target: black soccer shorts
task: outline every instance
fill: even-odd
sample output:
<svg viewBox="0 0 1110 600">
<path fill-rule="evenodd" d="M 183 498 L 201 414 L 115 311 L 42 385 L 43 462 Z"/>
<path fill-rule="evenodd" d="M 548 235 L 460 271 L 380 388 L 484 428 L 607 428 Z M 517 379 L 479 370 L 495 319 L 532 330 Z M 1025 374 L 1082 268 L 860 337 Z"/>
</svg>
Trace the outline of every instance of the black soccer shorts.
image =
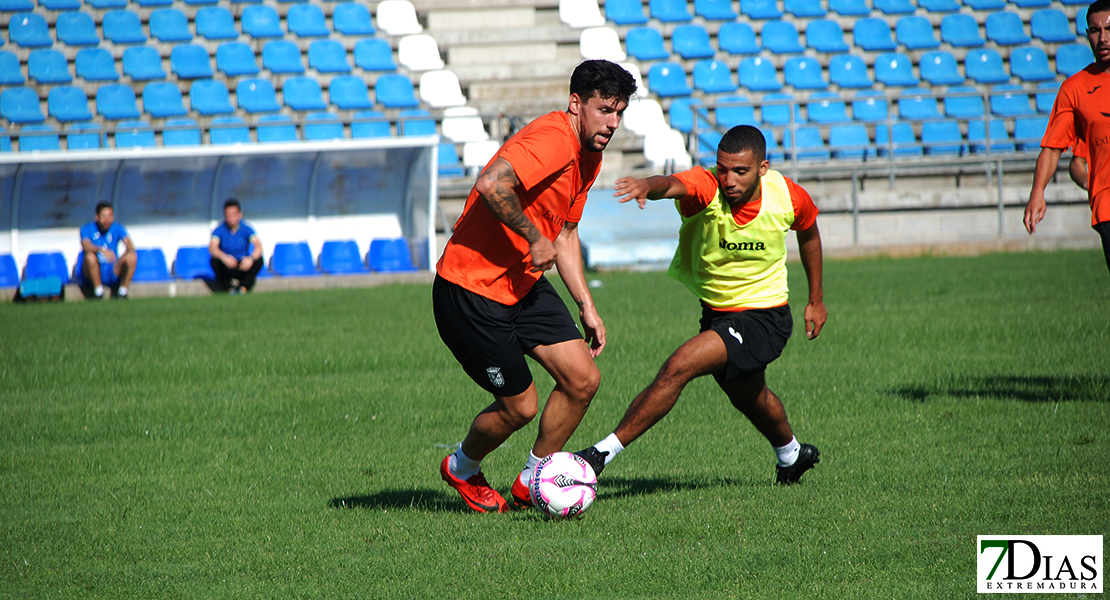
<svg viewBox="0 0 1110 600">
<path fill-rule="evenodd" d="M 514 305 L 504 305 L 474 293 L 437 275 L 433 284 L 433 303 L 435 319 L 441 338 L 470 377 L 485 390 L 497 396 L 513 396 L 526 391 L 533 381 L 525 355 L 534 348 L 584 338 L 566 305 L 546 277 L 541 277 L 521 301 Z"/>
<path fill-rule="evenodd" d="M 788 305 L 763 309 L 753 309 L 737 312 L 720 311 L 703 304 L 701 323 L 701 332 L 711 330 L 718 334 L 725 343 L 728 359 L 725 370 L 713 374 L 719 385 L 747 377 L 754 372 L 760 371 L 780 356 L 792 333 L 793 321 Z"/>
</svg>

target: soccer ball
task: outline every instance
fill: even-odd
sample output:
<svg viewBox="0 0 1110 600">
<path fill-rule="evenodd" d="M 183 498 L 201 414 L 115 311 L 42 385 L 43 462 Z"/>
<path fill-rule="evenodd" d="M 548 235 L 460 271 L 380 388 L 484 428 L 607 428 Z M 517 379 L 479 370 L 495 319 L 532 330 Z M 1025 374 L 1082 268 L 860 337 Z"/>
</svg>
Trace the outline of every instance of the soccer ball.
<svg viewBox="0 0 1110 600">
<path fill-rule="evenodd" d="M 542 511 L 555 518 L 569 519 L 582 514 L 592 503 L 596 496 L 597 478 L 591 466 L 582 458 L 570 452 L 556 452 L 541 459 L 534 469 L 530 489 L 533 504 Z"/>
</svg>

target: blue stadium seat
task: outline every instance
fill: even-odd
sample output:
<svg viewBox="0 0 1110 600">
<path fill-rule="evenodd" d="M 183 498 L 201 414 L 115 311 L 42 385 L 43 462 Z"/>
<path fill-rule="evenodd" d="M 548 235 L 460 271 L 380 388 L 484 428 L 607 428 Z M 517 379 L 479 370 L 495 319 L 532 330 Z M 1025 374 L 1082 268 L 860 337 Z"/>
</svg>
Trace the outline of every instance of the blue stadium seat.
<svg viewBox="0 0 1110 600">
<path fill-rule="evenodd" d="M 1019 151 L 1035 151 L 1039 149 L 1041 141 L 1047 129 L 1049 117 L 1034 117 L 1016 118 L 1014 124 L 1014 133 L 1013 138 Z"/>
<path fill-rule="evenodd" d="M 24 267 L 22 279 L 26 280 L 45 277 L 58 277 L 62 283 L 70 282 L 69 270 L 64 256 L 59 252 L 33 252 L 28 254 Z"/>
<path fill-rule="evenodd" d="M 876 80 L 887 86 L 918 86 L 919 81 L 913 72 L 912 62 L 907 55 L 899 53 L 884 53 L 876 57 L 874 67 Z"/>
<path fill-rule="evenodd" d="M 88 106 L 88 101 L 85 91 L 81 88 L 74 86 L 55 86 L 48 92 L 48 114 L 61 122 L 84 121 L 92 120 L 93 116 Z"/>
<path fill-rule="evenodd" d="M 344 139 L 344 127 L 338 116 L 334 114 L 326 112 L 316 112 L 307 115 L 304 127 L 304 136 L 306 140 L 321 140 Z M 432 124 L 434 130 L 434 120 Z"/>
<path fill-rule="evenodd" d="M 179 279 L 187 280 L 198 279 L 215 280 L 215 274 L 211 267 L 209 250 L 207 246 L 199 247 L 178 247 L 173 265 L 173 274 Z"/>
<path fill-rule="evenodd" d="M 899 19 L 895 28 L 897 41 L 908 49 L 913 50 L 933 49 L 939 47 L 939 42 L 935 37 L 932 23 L 926 17 L 916 16 L 907 16 Z"/>
<path fill-rule="evenodd" d="M 958 0 L 918 0 L 917 4 L 919 8 L 923 8 L 930 13 L 955 12 L 959 10 L 961 4 Z"/>
<path fill-rule="evenodd" d="M 168 271 L 165 255 L 160 248 L 152 248 L 148 249 L 136 249 L 136 261 L 135 270 L 132 281 L 137 282 L 156 282 L 169 281 L 171 278 Z"/>
<path fill-rule="evenodd" d="M 1037 112 L 1044 113 L 1050 113 L 1056 98 L 1060 85 L 1058 82 L 1052 81 L 1039 84 L 1035 96 L 1035 105 Z"/>
<path fill-rule="evenodd" d="M 829 0 L 829 10 L 843 16 L 865 16 L 870 14 L 871 10 L 865 0 Z"/>
<path fill-rule="evenodd" d="M 101 48 L 85 48 L 78 51 L 75 57 L 75 69 L 77 75 L 87 81 L 115 81 L 119 79 L 119 74 L 116 70 L 116 62 L 109 52 Z M 129 51 L 131 47 L 124 52 Z"/>
<path fill-rule="evenodd" d="M 337 241 L 331 240 L 323 243 L 319 261 L 320 270 L 327 274 L 336 275 L 359 273 L 364 273 L 368 271 L 363 262 L 362 256 L 357 244 L 354 240 Z"/>
<path fill-rule="evenodd" d="M 50 125 L 25 125 L 20 130 L 20 152 L 31 151 L 53 151 L 60 150 L 60 139 L 57 133 Z"/>
<path fill-rule="evenodd" d="M 301 76 L 289 78 L 285 82 L 282 90 L 284 104 L 296 111 L 321 110 L 327 106 L 323 99 L 321 87 L 315 78 Z"/>
<path fill-rule="evenodd" d="M 192 119 L 172 119 L 165 122 L 163 130 L 163 146 L 192 146 L 201 144 L 201 133 L 196 121 Z"/>
<path fill-rule="evenodd" d="M 13 152 L 11 141 L 11 137 L 6 134 L 0 134 L 0 152 Z"/>
<path fill-rule="evenodd" d="M 758 125 L 754 112 L 754 107 L 746 96 L 737 95 L 719 98 L 715 110 L 716 123 L 726 130 L 741 124 L 750 125 Z"/>
<path fill-rule="evenodd" d="M 260 70 L 253 51 L 247 44 L 238 42 L 230 42 L 219 45 L 216 52 L 216 65 L 218 70 L 230 77 L 259 74 Z"/>
<path fill-rule="evenodd" d="M 670 22 L 687 22 L 691 20 L 691 16 L 688 9 L 686 0 L 650 0 L 649 4 L 651 17 L 657 19 L 665 23 Z"/>
<path fill-rule="evenodd" d="M 115 137 L 115 148 L 156 147 L 155 133 L 148 123 L 140 121 L 125 121 L 119 123 L 116 128 Z"/>
<path fill-rule="evenodd" d="M 721 25 L 718 31 L 718 46 L 721 51 L 736 55 L 753 54 L 758 54 L 761 50 L 754 31 L 749 24 L 741 22 L 730 22 Z"/>
<path fill-rule="evenodd" d="M 764 49 L 777 54 L 802 53 L 804 49 L 799 40 L 798 31 L 792 23 L 781 21 L 768 21 L 763 27 L 761 34 L 762 45 Z"/>
<path fill-rule="evenodd" d="M 316 37 L 327 36 L 331 33 L 327 27 L 322 10 L 316 4 L 295 4 L 289 8 L 286 18 L 286 22 L 290 33 L 294 34 L 300 37 Z"/>
<path fill-rule="evenodd" d="M 412 83 L 405 75 L 382 75 L 375 83 L 375 94 L 376 102 L 387 108 L 403 108 L 419 106 L 417 101 Z"/>
<path fill-rule="evenodd" d="M 1050 0 L 1008 0 L 1017 7 L 1023 9 L 1038 8 L 1045 7 L 1050 5 Z"/>
<path fill-rule="evenodd" d="M 204 46 L 190 44 L 174 45 L 171 54 L 171 71 L 180 79 L 208 78 L 214 76 L 208 52 Z"/>
<path fill-rule="evenodd" d="M 128 47 L 124 52 L 122 59 L 123 73 L 136 81 L 163 79 L 167 76 L 162 65 L 162 60 L 157 50 L 151 47 L 143 46 Z M 100 49 L 96 49 L 106 54 L 108 53 Z M 106 60 L 112 60 L 109 54 Z"/>
<path fill-rule="evenodd" d="M 1030 37 L 1025 33 L 1024 26 L 1021 16 L 1016 13 L 1007 11 L 1002 11 L 988 14 L 985 23 L 986 38 L 1000 45 L 1011 45 L 1026 44 L 1030 42 Z"/>
<path fill-rule="evenodd" d="M 770 19 L 779 19 L 783 17 L 782 11 L 778 8 L 778 4 L 777 0 L 747 0 L 740 3 L 741 14 L 749 19 L 761 20 Z"/>
<path fill-rule="evenodd" d="M 239 108 L 245 110 L 249 113 L 268 112 L 278 111 L 281 107 L 276 98 L 276 92 L 272 83 L 269 79 L 255 78 L 238 81 L 236 89 L 237 103 Z"/>
<path fill-rule="evenodd" d="M 1045 51 L 1038 47 L 1027 46 L 1013 49 L 1010 55 L 1011 74 L 1023 81 L 1036 82 L 1056 79 L 1051 68 Z"/>
<path fill-rule="evenodd" d="M 966 79 L 959 72 L 956 58 L 950 53 L 944 50 L 925 53 L 921 57 L 919 63 L 921 78 L 930 84 L 936 86 L 961 85 Z"/>
<path fill-rule="evenodd" d="M 664 46 L 662 35 L 655 29 L 648 27 L 640 27 L 629 30 L 625 40 L 626 44 L 627 54 L 632 56 L 641 61 L 657 60 L 669 58 L 670 54 Z"/>
<path fill-rule="evenodd" d="M 863 122 L 874 122 L 885 121 L 887 118 L 887 101 L 883 92 L 874 90 L 863 90 L 856 93 L 852 103 L 853 120 Z"/>
<path fill-rule="evenodd" d="M 438 145 L 440 146 L 437 155 L 438 176 L 441 178 L 458 178 L 465 176 L 465 170 L 462 164 L 456 148 L 453 143 L 445 142 Z"/>
<path fill-rule="evenodd" d="M 962 155 L 967 151 L 958 121 L 950 120 L 930 121 L 922 124 L 921 142 L 927 155 L 937 156 L 950 155 Z"/>
<path fill-rule="evenodd" d="M 150 16 L 149 25 L 151 37 L 159 41 L 167 43 L 174 42 L 187 42 L 193 40 L 193 35 L 189 28 L 188 20 L 184 13 L 178 10 L 170 8 L 152 10 Z"/>
<path fill-rule="evenodd" d="M 4 12 L 27 11 L 35 9 L 35 4 L 30 0 L 0 0 L 0 12 Z"/>
<path fill-rule="evenodd" d="M 905 120 L 919 120 L 936 119 L 941 117 L 938 107 L 937 99 L 931 95 L 931 90 L 923 88 L 903 90 L 898 100 L 899 118 Z"/>
<path fill-rule="evenodd" d="M 263 48 L 263 68 L 267 69 L 276 74 L 297 74 L 304 73 L 305 69 L 301 57 L 301 53 L 297 45 L 291 42 L 282 40 L 274 40 L 266 43 Z"/>
<path fill-rule="evenodd" d="M 39 0 L 39 6 L 48 10 L 57 11 L 72 11 L 79 10 L 82 6 L 81 0 Z"/>
<path fill-rule="evenodd" d="M 1045 9 L 1034 12 L 1030 20 L 1032 37 L 1039 39 L 1046 43 L 1071 43 L 1075 41 L 1076 37 L 1071 30 L 1067 16 L 1062 11 L 1055 9 Z"/>
<path fill-rule="evenodd" d="M 49 27 L 46 21 L 42 16 L 35 13 L 17 13 L 11 16 L 8 25 L 9 41 L 23 48 L 46 46 L 51 46 L 54 42 L 49 33 Z"/>
<path fill-rule="evenodd" d="M 416 136 L 435 135 L 437 132 L 435 120 L 432 118 L 431 113 L 424 109 L 407 109 L 400 111 L 398 121 L 398 134 L 404 136 Z"/>
<path fill-rule="evenodd" d="M 1076 33 L 1078 37 L 1086 37 L 1087 25 L 1087 20 L 1088 6 L 1084 6 L 1077 11 L 1075 18 Z"/>
<path fill-rule="evenodd" d="M 646 23 L 648 19 L 643 10 L 643 4 L 642 0 L 606 0 L 605 5 L 606 19 L 620 25 L 638 25 Z"/>
<path fill-rule="evenodd" d="M 708 32 L 701 25 L 682 25 L 674 28 L 671 39 L 674 53 L 687 60 L 713 57 L 715 53 L 710 44 Z"/>
<path fill-rule="evenodd" d="M 773 163 L 775 162 L 784 160 L 784 154 L 781 148 L 777 142 L 773 130 L 768 127 L 761 127 L 760 129 L 764 136 L 766 141 L 766 158 Z"/>
<path fill-rule="evenodd" d="M 363 138 L 386 137 L 392 136 L 390 125 L 384 114 L 379 111 L 369 110 L 356 112 L 351 123 L 351 130 L 352 138 L 359 139 Z"/>
<path fill-rule="evenodd" d="M 849 124 L 845 125 L 833 125 L 829 131 L 829 147 L 833 158 L 845 160 L 869 160 L 874 158 L 876 154 L 869 137 L 865 126 L 861 124 Z"/>
<path fill-rule="evenodd" d="M 789 156 L 793 156 L 800 161 L 809 161 L 822 160 L 826 161 L 830 159 L 830 152 L 825 144 L 818 127 L 809 126 L 797 128 L 797 141 L 793 142 L 790 129 L 784 130 L 783 148 Z"/>
<path fill-rule="evenodd" d="M 403 237 L 392 239 L 376 239 L 371 242 L 367 256 L 367 263 L 373 271 L 384 272 L 394 272 L 413 271 L 417 270 L 412 262 L 407 240 Z"/>
<path fill-rule="evenodd" d="M 6 288 L 17 287 L 20 281 L 18 269 L 13 256 L 9 254 L 0 255 L 0 288 Z"/>
<path fill-rule="evenodd" d="M 394 60 L 392 48 L 386 40 L 375 38 L 360 41 L 356 43 L 353 52 L 356 66 L 368 71 L 396 71 L 397 66 Z"/>
<path fill-rule="evenodd" d="M 850 49 L 845 41 L 843 31 L 839 23 L 833 20 L 813 20 L 806 26 L 806 43 L 808 47 L 822 53 L 831 53 L 846 52 Z"/>
<path fill-rule="evenodd" d="M 333 40 L 319 40 L 311 43 L 308 53 L 309 66 L 322 73 L 349 73 L 351 70 L 346 51 L 340 42 Z"/>
<path fill-rule="evenodd" d="M 249 129 L 243 119 L 238 117 L 219 117 L 212 119 L 209 130 L 211 144 L 216 145 L 241 144 L 250 144 L 251 142 Z"/>
<path fill-rule="evenodd" d="M 173 0 L 136 0 L 139 6 L 146 8 L 165 7 L 173 5 Z"/>
<path fill-rule="evenodd" d="M 271 7 L 264 5 L 251 5 L 243 9 L 240 19 L 243 32 L 254 38 L 272 38 L 285 36 L 281 27 L 279 14 Z"/>
<path fill-rule="evenodd" d="M 235 26 L 235 21 L 230 11 L 222 7 L 212 6 L 198 9 L 195 19 L 196 30 L 198 35 L 210 40 L 236 39 L 239 34 Z"/>
<path fill-rule="evenodd" d="M 882 19 L 869 17 L 857 20 L 853 28 L 853 35 L 854 45 L 866 51 L 877 51 L 894 50 L 897 46 L 892 37 L 892 32 L 888 23 Z"/>
<path fill-rule="evenodd" d="M 232 113 L 234 109 L 231 105 L 229 91 L 223 82 L 207 79 L 194 81 L 190 86 L 190 108 L 203 116 L 219 115 Z"/>
<path fill-rule="evenodd" d="M 782 88 L 782 84 L 777 75 L 777 70 L 769 60 L 757 56 L 741 60 L 738 68 L 738 72 L 740 85 L 754 91 L 776 91 Z"/>
<path fill-rule="evenodd" d="M 697 137 L 698 145 L 696 156 L 698 163 L 705 167 L 709 167 L 715 164 L 717 151 L 720 142 L 723 138 L 723 134 L 712 128 L 700 130 Z"/>
<path fill-rule="evenodd" d="M 965 86 L 950 88 L 944 100 L 944 112 L 947 117 L 964 119 L 981 118 L 985 115 L 985 105 L 983 97 L 976 87 Z"/>
<path fill-rule="evenodd" d="M 94 123 L 75 123 L 69 127 L 67 135 L 67 150 L 98 149 L 106 146 L 106 139 L 100 126 Z"/>
<path fill-rule="evenodd" d="M 694 116 L 696 111 L 698 117 L 698 131 L 712 128 L 708 116 L 708 111 L 701 100 L 688 97 L 682 97 L 674 99 L 669 108 L 669 120 L 671 127 L 683 133 L 690 133 L 694 127 Z"/>
<path fill-rule="evenodd" d="M 100 38 L 97 33 L 96 26 L 91 16 L 83 12 L 67 12 L 58 15 L 55 25 L 57 37 L 59 41 L 71 46 L 90 45 L 100 44 Z"/>
<path fill-rule="evenodd" d="M 694 14 L 708 20 L 732 21 L 736 19 L 737 15 L 732 9 L 731 4 L 731 0 L 694 0 Z"/>
<path fill-rule="evenodd" d="M 682 96 L 689 95 L 692 91 L 687 82 L 686 75 L 681 66 L 675 63 L 666 62 L 653 65 L 649 70 L 648 77 L 648 84 L 651 91 L 661 97 Z"/>
<path fill-rule="evenodd" d="M 105 39 L 116 44 L 128 44 L 145 42 L 147 38 L 144 32 L 138 15 L 128 10 L 112 10 L 104 14 L 102 25 L 103 34 Z"/>
<path fill-rule="evenodd" d="M 761 111 L 762 123 L 766 125 L 790 125 L 792 115 L 795 124 L 806 122 L 799 103 L 790 102 L 794 97 L 789 93 L 771 93 L 764 96 L 761 105 Z"/>
<path fill-rule="evenodd" d="M 319 274 L 315 266 L 311 252 L 307 242 L 280 242 L 275 244 L 270 264 L 274 273 L 280 276 L 314 276 Z"/>
<path fill-rule="evenodd" d="M 991 118 L 989 128 L 990 153 L 1014 153 L 1016 148 L 1007 131 L 1004 120 Z M 970 120 L 968 124 L 968 131 L 967 138 L 969 152 L 977 154 L 986 152 L 988 140 L 986 135 L 987 127 L 983 120 Z"/>
<path fill-rule="evenodd" d="M 41 123 L 45 119 L 42 113 L 37 92 L 29 87 L 10 87 L 0 92 L 0 115 L 12 123 L 24 124 L 29 123 Z"/>
<path fill-rule="evenodd" d="M 792 15 L 797 18 L 824 18 L 828 13 L 822 4 L 821 0 L 784 0 L 784 11 Z"/>
<path fill-rule="evenodd" d="M 998 116 L 1007 117 L 1014 117 L 1031 116 L 1037 113 L 1031 108 L 1029 95 L 1021 85 L 997 85 L 992 88 L 990 99 L 991 113 Z"/>
<path fill-rule="evenodd" d="M 884 157 L 889 155 L 891 142 L 894 146 L 893 152 L 894 158 L 922 157 L 923 151 L 913 131 L 911 124 L 907 122 L 896 122 L 893 126 L 893 136 L 889 135 L 887 124 L 880 124 L 876 126 L 875 143 L 878 156 Z"/>
<path fill-rule="evenodd" d="M 127 6 L 127 0 L 85 0 L 85 3 L 89 6 L 96 9 L 110 9 L 123 8 Z"/>
<path fill-rule="evenodd" d="M 815 92 L 809 96 L 809 101 L 807 105 L 807 120 L 815 123 L 841 123 L 850 121 L 847 112 L 846 104 L 836 92 Z"/>
<path fill-rule="evenodd" d="M 63 54 L 57 50 L 41 49 L 31 51 L 28 57 L 28 77 L 41 84 L 68 83 L 72 81 L 73 77 L 68 69 L 68 62 Z"/>
<path fill-rule="evenodd" d="M 0 51 L 0 85 L 6 86 L 23 84 L 25 81 L 21 68 L 19 58 L 13 53 L 6 51 Z"/>
<path fill-rule="evenodd" d="M 355 2 L 336 4 L 333 10 L 332 18 L 335 31 L 346 36 L 359 36 L 374 35 L 376 31 L 372 23 L 370 13 L 366 6 Z"/>
<path fill-rule="evenodd" d="M 1006 5 L 1006 0 L 963 0 L 964 5 L 975 11 L 986 11 L 1003 9 Z"/>
<path fill-rule="evenodd" d="M 909 0 L 874 0 L 874 8 L 885 15 L 895 15 L 912 14 L 916 8 Z"/>
<path fill-rule="evenodd" d="M 967 77 L 980 84 L 991 84 L 1009 82 L 1010 76 L 1004 70 L 1001 56 L 992 49 L 973 49 L 968 52 L 965 58 L 965 68 Z"/>
<path fill-rule="evenodd" d="M 873 82 L 868 74 L 867 66 L 861 57 L 849 54 L 838 54 L 831 57 L 829 61 L 829 68 L 830 80 L 842 88 L 869 88 L 873 86 Z"/>
<path fill-rule="evenodd" d="M 296 126 L 289 117 L 282 115 L 265 115 L 259 118 L 256 130 L 259 143 L 274 143 L 293 142 L 298 141 L 297 130 Z"/>
<path fill-rule="evenodd" d="M 1094 56 L 1089 44 L 1083 43 L 1060 45 L 1056 50 L 1056 69 L 1058 73 L 1062 74 L 1067 78 L 1083 69 L 1094 61 Z"/>
<path fill-rule="evenodd" d="M 974 17 L 967 14 L 959 13 L 945 16 L 941 23 L 941 40 L 953 46 L 960 47 L 976 47 L 981 46 L 985 43 L 980 33 L 979 26 Z"/>
<path fill-rule="evenodd" d="M 136 97 L 130 85 L 113 84 L 99 86 L 96 96 L 97 113 L 105 118 L 114 120 L 138 118 L 140 114 L 136 105 Z"/>
<path fill-rule="evenodd" d="M 181 92 L 175 83 L 163 82 L 159 83 L 150 83 L 145 86 L 142 93 L 144 112 L 155 118 L 165 118 L 185 115 L 189 112 L 185 109 Z"/>
<path fill-rule="evenodd" d="M 332 105 L 343 110 L 373 108 L 373 103 L 370 99 L 367 84 L 358 76 L 341 76 L 333 79 L 329 86 L 329 98 Z"/>
<path fill-rule="evenodd" d="M 785 62 L 784 69 L 785 82 L 796 89 L 821 90 L 828 88 L 828 83 L 824 80 L 820 63 L 813 57 L 792 57 Z"/>
<path fill-rule="evenodd" d="M 694 87 L 706 93 L 722 93 L 735 91 L 738 87 L 732 77 L 732 72 L 725 62 L 718 60 L 705 60 L 699 62 L 695 65 L 693 75 Z"/>
</svg>

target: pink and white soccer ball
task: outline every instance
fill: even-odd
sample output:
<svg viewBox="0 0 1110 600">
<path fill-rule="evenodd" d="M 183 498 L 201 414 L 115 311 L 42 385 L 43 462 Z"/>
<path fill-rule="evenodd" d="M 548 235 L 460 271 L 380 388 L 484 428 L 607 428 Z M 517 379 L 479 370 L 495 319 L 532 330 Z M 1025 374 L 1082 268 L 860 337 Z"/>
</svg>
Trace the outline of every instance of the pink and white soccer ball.
<svg viewBox="0 0 1110 600">
<path fill-rule="evenodd" d="M 582 458 L 570 452 L 556 452 L 541 459 L 534 469 L 530 490 L 533 504 L 542 511 L 553 517 L 567 519 L 581 515 L 592 503 L 596 497 L 597 479 L 592 467 Z"/>
</svg>

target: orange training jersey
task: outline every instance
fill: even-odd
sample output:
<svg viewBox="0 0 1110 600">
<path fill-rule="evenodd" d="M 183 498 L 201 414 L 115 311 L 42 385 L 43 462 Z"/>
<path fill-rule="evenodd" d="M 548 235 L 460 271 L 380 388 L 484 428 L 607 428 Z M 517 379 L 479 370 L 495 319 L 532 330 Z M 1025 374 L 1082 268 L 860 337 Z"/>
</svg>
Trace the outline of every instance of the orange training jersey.
<svg viewBox="0 0 1110 600">
<path fill-rule="evenodd" d="M 537 118 L 506 142 L 486 166 L 490 165 L 499 157 L 509 162 L 521 183 L 516 190 L 524 215 L 535 225 L 542 235 L 553 241 L 563 229 L 565 222 L 579 223 L 588 192 L 601 168 L 602 153 L 584 150 L 566 112 L 557 111 Z M 531 261 L 529 243 L 498 220 L 487 208 L 473 188 L 437 267 L 437 273 L 445 279 L 482 296 L 506 305 L 517 304 L 543 274 L 530 271 Z"/>
<path fill-rule="evenodd" d="M 713 173 L 699 166 L 687 171 L 674 174 L 687 188 L 687 195 L 679 201 L 681 215 L 685 217 L 693 216 L 710 205 L 716 197 L 718 190 L 718 182 Z M 795 212 L 795 220 L 791 230 L 806 230 L 815 222 L 818 211 L 811 197 L 806 190 L 788 178 L 784 177 L 789 190 L 791 202 Z M 733 216 L 739 226 L 743 226 L 754 219 L 760 212 L 762 203 L 761 199 L 732 209 Z"/>
<path fill-rule="evenodd" d="M 1046 132 L 1041 143 L 1043 147 L 1065 149 L 1078 142 L 1086 145 L 1089 178 L 1088 185 L 1089 200 L 1092 210 L 1092 225 L 1110 221 L 1110 71 L 1100 73 L 1093 63 L 1069 78 L 1062 84 L 1057 96 Z"/>
</svg>

